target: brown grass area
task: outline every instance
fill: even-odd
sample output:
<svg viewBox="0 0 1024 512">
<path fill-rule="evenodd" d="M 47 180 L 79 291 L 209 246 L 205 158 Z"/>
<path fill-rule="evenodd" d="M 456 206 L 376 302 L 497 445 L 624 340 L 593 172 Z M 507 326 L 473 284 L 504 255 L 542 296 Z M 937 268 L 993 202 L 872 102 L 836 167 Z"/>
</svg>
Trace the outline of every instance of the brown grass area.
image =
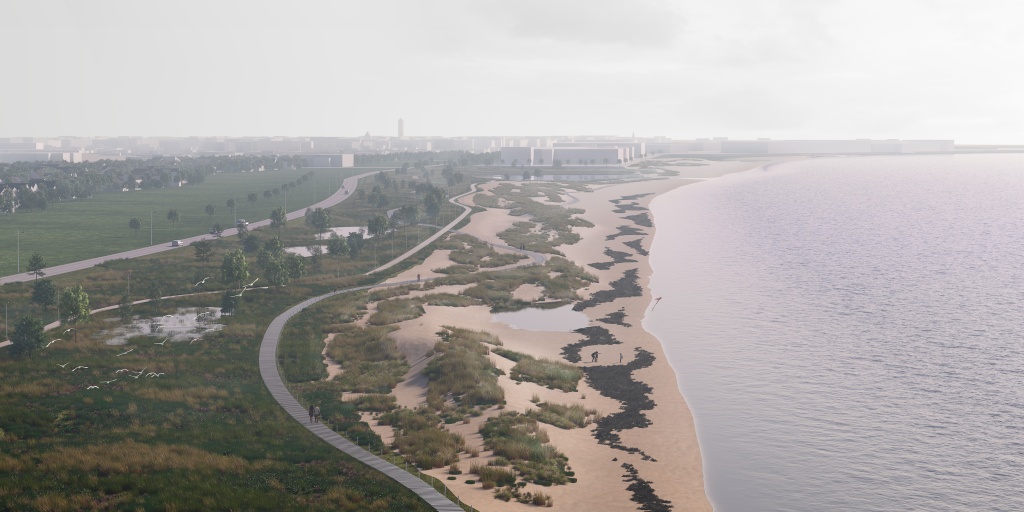
<svg viewBox="0 0 1024 512">
<path fill-rule="evenodd" d="M 219 455 L 188 446 L 161 444 L 152 445 L 126 441 L 120 443 L 96 445 L 81 447 L 59 447 L 51 451 L 15 459 L 8 457 L 0 458 L 0 467 L 7 471 L 41 471 L 64 472 L 70 470 L 93 471 L 109 474 L 139 473 L 177 469 L 192 470 L 206 470 L 238 473 L 248 468 L 249 464 L 239 457 Z"/>
<path fill-rule="evenodd" d="M 159 388 L 145 388 L 138 390 L 135 394 L 142 398 L 158 401 L 167 402 L 183 402 L 192 407 L 196 407 L 202 404 L 208 404 L 216 401 L 215 399 L 228 397 L 227 390 L 219 389 L 212 387 L 195 387 L 191 388 L 161 389 Z"/>
</svg>

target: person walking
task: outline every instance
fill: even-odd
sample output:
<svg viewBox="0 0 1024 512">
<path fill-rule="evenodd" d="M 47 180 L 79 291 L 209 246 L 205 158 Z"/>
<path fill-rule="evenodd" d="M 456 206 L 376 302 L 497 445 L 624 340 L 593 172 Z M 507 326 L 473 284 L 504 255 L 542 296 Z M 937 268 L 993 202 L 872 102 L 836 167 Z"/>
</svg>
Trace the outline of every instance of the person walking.
<svg viewBox="0 0 1024 512">
<path fill-rule="evenodd" d="M 320 423 L 321 415 L 320 409 L 317 405 L 314 409 L 314 422 L 316 423 Z"/>
<path fill-rule="evenodd" d="M 417 274 L 417 282 L 420 282 L 421 278 L 420 274 Z"/>
<path fill-rule="evenodd" d="M 309 408 L 309 420 L 312 425 L 313 421 L 314 423 L 315 411 L 314 405 L 311 404 Z"/>
</svg>

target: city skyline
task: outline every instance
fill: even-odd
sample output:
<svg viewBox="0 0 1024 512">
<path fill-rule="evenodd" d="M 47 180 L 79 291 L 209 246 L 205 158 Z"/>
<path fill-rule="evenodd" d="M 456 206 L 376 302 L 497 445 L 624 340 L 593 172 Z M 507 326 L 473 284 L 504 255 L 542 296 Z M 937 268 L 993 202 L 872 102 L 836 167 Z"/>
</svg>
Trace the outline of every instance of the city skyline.
<svg viewBox="0 0 1024 512">
<path fill-rule="evenodd" d="M 48 1 L 0 6 L 0 41 L 11 50 L 6 61 L 20 77 L 0 85 L 0 136 L 322 136 L 395 135 L 397 119 L 408 121 L 405 136 L 457 136 L 515 134 L 572 134 L 662 136 L 679 139 L 722 136 L 741 139 L 955 139 L 960 143 L 1014 144 L 1024 141 L 1024 105 L 1017 93 L 1021 72 L 1010 65 L 1024 37 L 1013 25 L 1021 7 L 996 1 L 989 8 L 961 1 L 849 2 L 746 1 L 505 3 L 458 1 L 393 5 L 310 1 L 284 5 L 270 2 L 148 3 L 109 1 L 86 3 Z"/>
</svg>

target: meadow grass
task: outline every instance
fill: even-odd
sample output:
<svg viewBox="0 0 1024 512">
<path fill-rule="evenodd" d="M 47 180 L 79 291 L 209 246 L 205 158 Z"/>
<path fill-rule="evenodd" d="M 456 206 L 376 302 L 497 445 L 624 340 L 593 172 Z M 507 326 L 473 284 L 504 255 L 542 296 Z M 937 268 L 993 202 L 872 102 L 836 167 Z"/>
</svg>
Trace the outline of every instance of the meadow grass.
<svg viewBox="0 0 1024 512">
<path fill-rule="evenodd" d="M 390 299 L 377 302 L 377 311 L 372 314 L 368 320 L 369 324 L 379 326 L 401 322 L 422 316 L 425 312 L 420 301 L 413 299 Z"/>
<path fill-rule="evenodd" d="M 23 273 L 29 255 L 39 251 L 48 265 L 56 265 L 133 249 L 150 245 L 150 215 L 152 211 L 153 242 L 157 244 L 208 233 L 213 224 L 218 223 L 226 229 L 235 226 L 235 214 L 251 222 L 267 219 L 273 209 L 284 206 L 285 193 L 274 195 L 268 200 L 262 197 L 263 190 L 277 188 L 313 171 L 313 178 L 287 193 L 287 206 L 290 211 L 305 209 L 316 198 L 321 201 L 340 187 L 338 179 L 362 173 L 365 169 L 304 169 L 246 173 L 219 173 L 210 175 L 201 183 L 175 188 L 124 192 L 102 193 L 86 199 L 50 204 L 46 210 L 27 212 L 4 216 L 0 236 L 0 275 L 16 274 L 17 244 L 16 231 L 21 231 L 20 242 Z M 143 228 L 136 233 L 129 229 L 128 222 L 132 216 L 142 220 Z M 170 209 L 178 209 L 180 220 L 172 224 L 166 217 Z M 260 196 L 256 204 L 246 201 L 249 192 L 256 192 Z M 208 203 L 215 207 L 215 213 L 211 218 L 203 210 Z M 225 205 L 228 199 L 236 199 L 235 211 Z"/>
</svg>

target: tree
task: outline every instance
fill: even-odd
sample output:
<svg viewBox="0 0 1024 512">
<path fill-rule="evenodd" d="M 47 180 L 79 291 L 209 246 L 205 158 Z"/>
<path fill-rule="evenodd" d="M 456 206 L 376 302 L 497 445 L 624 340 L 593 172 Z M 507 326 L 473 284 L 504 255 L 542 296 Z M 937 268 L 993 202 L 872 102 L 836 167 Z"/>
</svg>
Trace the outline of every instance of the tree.
<svg viewBox="0 0 1024 512">
<path fill-rule="evenodd" d="M 331 216 L 330 211 L 322 208 L 317 208 L 315 209 L 307 209 L 305 217 L 305 223 L 316 231 L 320 240 L 324 240 L 322 234 L 328 230 L 331 224 Z"/>
<path fill-rule="evenodd" d="M 46 265 L 42 257 L 39 253 L 33 253 L 28 261 L 27 266 L 28 274 L 34 275 L 36 279 L 45 275 L 44 269 Z"/>
<path fill-rule="evenodd" d="M 553 167 L 557 168 L 561 168 L 563 164 L 562 160 L 558 159 L 555 159 L 553 163 Z"/>
<path fill-rule="evenodd" d="M 349 248 L 345 238 L 341 237 L 336 233 L 332 233 L 328 240 L 327 247 L 328 253 L 337 259 L 337 268 L 336 275 L 340 277 L 340 264 L 341 258 L 348 254 Z"/>
<path fill-rule="evenodd" d="M 541 178 L 543 175 L 543 173 L 541 169 L 536 169 L 534 172 L 534 176 L 538 178 Z"/>
<path fill-rule="evenodd" d="M 268 189 L 263 192 L 263 197 L 269 201 L 272 195 L 272 194 L 271 190 Z"/>
<path fill-rule="evenodd" d="M 231 209 L 235 208 L 236 204 L 236 200 L 232 198 L 227 200 L 225 204 L 227 208 Z"/>
<path fill-rule="evenodd" d="M 374 249 L 374 263 L 376 266 L 377 258 L 377 247 L 382 236 L 387 232 L 389 223 L 387 217 L 381 214 L 377 214 L 368 219 L 367 227 L 367 231 L 371 236 L 375 238 Z"/>
<path fill-rule="evenodd" d="M 271 212 L 270 217 L 271 222 L 269 227 L 276 228 L 281 228 L 285 226 L 287 222 L 286 214 L 282 208 L 278 207 Z"/>
<path fill-rule="evenodd" d="M 221 314 L 230 314 L 234 312 L 238 305 L 240 297 L 237 296 L 234 292 L 229 290 L 224 293 L 222 297 Z"/>
<path fill-rule="evenodd" d="M 118 306 L 118 310 L 121 321 L 126 324 L 130 323 L 133 315 L 133 306 L 131 298 L 126 294 L 122 295 L 122 296 Z"/>
<path fill-rule="evenodd" d="M 43 322 L 28 316 L 23 316 L 16 323 L 11 337 L 12 345 L 9 349 L 14 357 L 30 357 L 34 352 L 43 347 L 46 343 L 46 338 Z"/>
<path fill-rule="evenodd" d="M 221 277 L 222 281 L 230 285 L 237 285 L 237 288 L 241 288 L 244 283 L 249 277 L 249 273 L 247 263 L 244 255 L 241 250 L 234 250 L 224 256 L 221 271 Z"/>
<path fill-rule="evenodd" d="M 129 228 L 134 231 L 134 236 L 137 237 L 137 232 L 141 229 L 142 225 L 141 220 L 136 217 L 132 217 L 128 222 Z"/>
<path fill-rule="evenodd" d="M 251 211 L 256 202 L 258 202 L 258 197 L 257 193 L 253 192 L 252 192 L 247 195 L 247 200 L 250 204 L 250 209 Z"/>
<path fill-rule="evenodd" d="M 60 312 L 65 316 L 61 320 L 62 325 L 72 324 L 75 328 L 75 339 L 77 342 L 77 325 L 82 322 L 88 321 L 90 317 L 90 304 L 88 295 L 83 289 L 81 285 L 77 285 L 72 287 L 67 287 L 60 291 L 58 300 Z"/>
<path fill-rule="evenodd" d="M 211 241 L 207 240 L 200 240 L 192 243 L 195 253 L 195 260 L 202 262 L 207 262 L 211 259 L 213 251 L 213 246 Z"/>
<path fill-rule="evenodd" d="M 362 230 L 349 233 L 346 237 L 346 241 L 350 256 L 353 259 L 357 257 L 365 245 L 365 239 Z"/>
<path fill-rule="evenodd" d="M 205 206 L 204 210 L 206 214 L 207 214 L 209 219 L 211 219 L 215 212 L 215 208 L 213 204 L 209 203 Z"/>
<path fill-rule="evenodd" d="M 180 220 L 180 216 L 178 210 L 174 209 L 170 209 L 167 214 L 167 220 L 172 222 L 172 228 L 176 223 L 176 222 Z"/>
<path fill-rule="evenodd" d="M 525 182 L 526 181 L 530 180 L 531 175 L 529 171 L 528 170 L 524 170 L 522 174 L 522 178 Z"/>
<path fill-rule="evenodd" d="M 41 280 L 38 280 L 34 283 L 31 300 L 34 303 L 38 304 L 43 307 L 44 311 L 50 306 L 56 305 L 57 295 L 57 288 L 52 281 L 45 279 Z"/>
</svg>

